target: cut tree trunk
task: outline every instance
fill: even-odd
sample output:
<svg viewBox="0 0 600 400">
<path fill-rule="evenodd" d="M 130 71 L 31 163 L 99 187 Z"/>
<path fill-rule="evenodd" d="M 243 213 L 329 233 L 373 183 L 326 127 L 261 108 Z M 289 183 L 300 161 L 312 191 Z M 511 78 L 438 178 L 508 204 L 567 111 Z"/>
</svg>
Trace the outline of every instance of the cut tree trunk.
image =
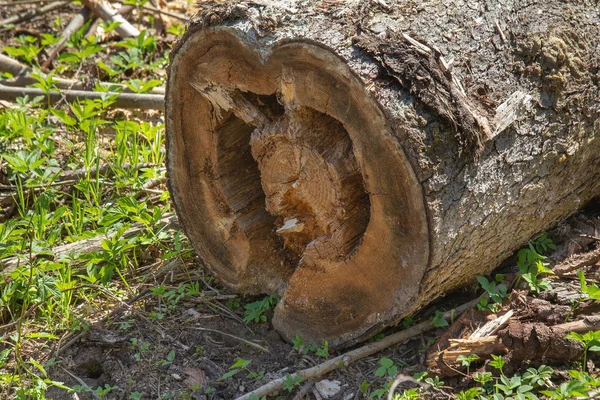
<svg viewBox="0 0 600 400">
<path fill-rule="evenodd" d="M 327 339 L 332 347 L 352 344 L 395 322 L 443 294 L 489 272 L 528 239 L 571 214 L 600 193 L 600 65 L 599 16 L 593 2 L 510 1 L 499 4 L 430 2 L 422 5 L 410 1 L 368 2 L 289 1 L 264 2 L 242 1 L 219 2 L 205 1 L 171 54 L 166 102 L 169 185 L 181 222 L 200 257 L 224 284 L 238 292 L 281 294 L 272 323 L 285 338 Z"/>
</svg>

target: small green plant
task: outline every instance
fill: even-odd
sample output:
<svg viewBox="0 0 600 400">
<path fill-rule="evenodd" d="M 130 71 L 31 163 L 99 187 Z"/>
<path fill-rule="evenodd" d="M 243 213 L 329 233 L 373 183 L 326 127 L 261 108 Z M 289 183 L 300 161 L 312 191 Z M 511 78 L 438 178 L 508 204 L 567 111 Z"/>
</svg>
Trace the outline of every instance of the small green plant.
<svg viewBox="0 0 600 400">
<path fill-rule="evenodd" d="M 243 371 L 247 372 L 247 379 L 259 380 L 264 377 L 264 371 L 256 372 L 249 369 L 248 367 L 252 361 L 241 358 L 235 358 L 233 364 L 229 367 L 229 371 L 217 379 L 217 381 L 222 381 L 232 377 Z"/>
<path fill-rule="evenodd" d="M 316 354 L 316 355 L 325 359 L 329 359 L 329 345 L 326 340 L 322 340 L 321 347 L 313 342 L 306 342 L 297 334 L 296 337 L 292 339 L 293 348 L 303 354 L 306 355 L 312 352 Z"/>
<path fill-rule="evenodd" d="M 536 369 L 529 367 L 523 375 L 523 381 L 537 388 L 542 387 L 548 387 L 552 386 L 551 379 L 552 375 L 554 371 L 550 366 L 542 365 Z"/>
<path fill-rule="evenodd" d="M 478 355 L 474 354 L 467 355 L 469 356 L 462 355 L 456 358 L 459 363 L 460 361 L 462 366 L 466 366 L 467 368 L 467 375 L 470 375 L 470 367 L 473 362 L 479 360 L 480 358 Z"/>
<path fill-rule="evenodd" d="M 551 269 L 547 267 L 547 263 L 543 262 L 546 257 L 542 254 L 549 249 L 555 249 L 556 247 L 544 233 L 536 239 L 528 243 L 528 247 L 520 250 L 517 254 L 518 262 L 517 264 L 521 274 L 521 278 L 527 282 L 529 289 L 533 294 L 537 294 L 544 290 L 552 289 L 550 283 L 545 277 L 553 273 Z"/>
<path fill-rule="evenodd" d="M 584 344 L 583 363 L 582 368 L 585 370 L 587 363 L 587 354 L 589 351 L 596 352 L 600 351 L 600 331 L 590 331 L 582 334 L 575 332 L 571 332 L 565 337 L 568 339 L 575 340 Z"/>
<path fill-rule="evenodd" d="M 456 399 L 459 400 L 474 400 L 479 398 L 483 391 L 483 389 L 478 387 L 474 387 L 464 391 L 462 391 L 457 394 L 456 395 Z"/>
<path fill-rule="evenodd" d="M 284 387 L 282 387 L 290 393 L 295 387 L 300 385 L 300 384 L 304 379 L 303 377 L 296 374 L 286 374 L 284 378 Z"/>
<path fill-rule="evenodd" d="M 433 326 L 437 328 L 446 327 L 444 326 L 449 326 L 449 325 L 448 321 L 444 318 L 444 313 L 438 310 L 436 310 L 434 314 L 431 316 L 430 321 Z"/>
<path fill-rule="evenodd" d="M 175 359 L 176 353 L 174 350 L 170 350 L 168 354 L 166 359 L 157 361 L 156 364 L 156 365 L 163 366 L 167 366 L 173 363 L 174 359 Z"/>
<path fill-rule="evenodd" d="M 503 367 L 505 366 L 506 362 L 505 358 L 502 356 L 500 356 L 492 354 L 491 356 L 493 360 L 489 362 L 489 365 L 499 370 L 501 375 L 503 375 Z"/>
<path fill-rule="evenodd" d="M 508 295 L 508 287 L 503 283 L 503 275 L 499 274 L 496 277 L 495 281 L 489 281 L 485 276 L 477 276 L 476 278 L 479 283 L 486 293 L 481 297 L 476 307 L 480 310 L 488 309 L 494 312 L 498 311 L 504 300 Z"/>
<path fill-rule="evenodd" d="M 502 392 L 505 397 L 521 399 L 538 399 L 536 395 L 532 392 L 534 388 L 531 385 L 525 384 L 520 376 L 516 375 L 510 378 L 503 375 L 500 378 L 500 383 L 497 383 L 495 386 L 497 390 Z"/>
<path fill-rule="evenodd" d="M 411 389 L 404 390 L 401 394 L 398 393 L 394 394 L 393 400 L 417 400 L 419 399 L 421 395 L 418 388 L 413 388 Z"/>
<path fill-rule="evenodd" d="M 141 342 L 136 338 L 131 338 L 130 341 L 135 351 L 134 358 L 137 362 L 141 361 L 143 354 L 147 352 L 150 348 L 151 344 L 148 342 Z"/>
<path fill-rule="evenodd" d="M 597 285 L 591 284 L 593 285 L 588 285 L 583 271 L 579 270 L 578 275 L 580 282 L 581 287 L 581 291 L 585 296 L 585 297 L 596 301 L 600 301 L 600 289 Z"/>
<path fill-rule="evenodd" d="M 379 367 L 376 369 L 375 374 L 378 377 L 382 377 L 387 376 L 391 378 L 395 378 L 398 372 L 398 368 L 395 364 L 393 360 L 384 357 L 379 360 Z"/>
<path fill-rule="evenodd" d="M 264 314 L 271 310 L 274 305 L 278 302 L 279 296 L 275 295 L 270 295 L 272 296 L 267 296 L 263 299 L 258 301 L 246 304 L 244 314 L 243 320 L 245 323 L 254 322 L 266 322 L 268 317 Z"/>
</svg>

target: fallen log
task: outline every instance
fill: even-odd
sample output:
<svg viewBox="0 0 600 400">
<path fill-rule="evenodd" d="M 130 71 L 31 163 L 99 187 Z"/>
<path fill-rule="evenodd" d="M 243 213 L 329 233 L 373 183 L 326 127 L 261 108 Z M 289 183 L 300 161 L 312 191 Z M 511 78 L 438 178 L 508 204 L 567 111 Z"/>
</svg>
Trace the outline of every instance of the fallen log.
<svg viewBox="0 0 600 400">
<path fill-rule="evenodd" d="M 331 346 L 348 345 L 364 339 L 443 294 L 489 272 L 528 239 L 564 219 L 600 193 L 600 94 L 597 71 L 600 66 L 598 36 L 587 31 L 600 21 L 594 6 L 585 2 L 565 3 L 555 0 L 533 4 L 510 1 L 480 9 L 434 1 L 418 6 L 413 2 L 395 0 L 387 8 L 376 2 L 297 2 L 205 1 L 171 54 L 166 99 L 167 159 L 169 185 L 180 220 L 199 256 L 226 286 L 243 293 L 281 293 L 272 323 L 288 340 L 298 334 L 309 340 L 327 339 Z"/>
</svg>

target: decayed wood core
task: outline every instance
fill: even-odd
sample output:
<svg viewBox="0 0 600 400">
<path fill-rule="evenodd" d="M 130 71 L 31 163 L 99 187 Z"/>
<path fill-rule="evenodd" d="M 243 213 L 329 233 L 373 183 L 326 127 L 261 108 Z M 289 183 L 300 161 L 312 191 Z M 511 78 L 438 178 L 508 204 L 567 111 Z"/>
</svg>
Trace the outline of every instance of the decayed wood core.
<svg viewBox="0 0 600 400">
<path fill-rule="evenodd" d="M 253 132 L 250 143 L 253 156 L 257 160 L 261 174 L 262 187 L 266 196 L 266 210 L 277 218 L 275 222 L 276 231 L 283 239 L 285 247 L 296 253 L 303 263 L 316 264 L 310 259 L 344 260 L 360 242 L 368 223 L 369 211 L 369 200 L 363 186 L 363 181 L 354 156 L 352 143 L 342 124 L 330 117 L 307 108 L 299 110 L 292 110 L 277 120 Z"/>
<path fill-rule="evenodd" d="M 335 53 L 311 42 L 301 41 L 278 44 L 256 54 L 256 44 L 226 28 L 189 33 L 172 57 L 166 101 L 167 119 L 169 184 L 178 215 L 199 256 L 223 283 L 238 291 L 248 293 L 277 293 L 283 296 L 275 311 L 274 326 L 287 338 L 300 334 L 307 339 L 329 339 L 331 346 L 360 339 L 412 307 L 429 255 L 428 233 L 421 186 L 377 103 L 369 96 L 360 80 Z"/>
</svg>

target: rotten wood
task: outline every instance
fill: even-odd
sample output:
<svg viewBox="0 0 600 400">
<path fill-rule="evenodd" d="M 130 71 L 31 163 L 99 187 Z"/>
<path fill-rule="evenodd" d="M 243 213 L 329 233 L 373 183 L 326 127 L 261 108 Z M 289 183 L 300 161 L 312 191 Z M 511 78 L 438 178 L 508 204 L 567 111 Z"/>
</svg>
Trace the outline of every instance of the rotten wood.
<svg viewBox="0 0 600 400">
<path fill-rule="evenodd" d="M 595 248 L 595 249 L 588 252 L 573 255 L 568 258 L 562 262 L 558 264 L 553 267 L 553 272 L 558 275 L 563 275 L 577 270 L 585 267 L 594 265 L 600 261 L 600 245 Z"/>
<path fill-rule="evenodd" d="M 159 94 L 146 94 L 128 93 L 106 92 L 98 92 L 79 90 L 66 90 L 59 92 L 55 91 L 45 92 L 40 89 L 18 87 L 0 86 L 0 100 L 10 101 L 14 102 L 18 98 L 26 96 L 30 98 L 40 96 L 45 97 L 53 104 L 65 100 L 69 102 L 79 101 L 87 99 L 102 99 L 111 96 L 116 96 L 115 101 L 109 106 L 113 108 L 119 108 L 149 110 L 149 109 L 160 110 L 164 109 L 164 96 Z"/>
<path fill-rule="evenodd" d="M 428 2 L 423 11 L 406 19 L 407 0 L 390 0 L 387 12 L 374 2 L 359 3 L 305 1 L 303 5 L 239 0 L 224 2 L 208 1 L 190 22 L 188 30 L 171 53 L 166 99 L 167 165 L 171 196 L 192 245 L 213 274 L 230 289 L 249 294 L 267 293 L 283 295 L 274 312 L 274 326 L 288 340 L 299 334 L 310 341 L 328 340 L 331 347 L 351 345 L 392 324 L 449 291 L 488 273 L 537 233 L 549 229 L 600 194 L 600 89 L 596 83 L 598 36 L 589 34 L 590 25 L 600 20 L 592 5 L 553 0 L 533 5 L 510 0 L 502 5 L 504 43 L 494 28 L 500 11 L 496 5 L 480 10 L 463 9 L 452 3 Z M 484 21 L 466 29 L 451 29 L 466 20 Z M 543 19 L 528 18 L 542 9 Z M 441 39 L 451 31 L 452 40 Z"/>
<path fill-rule="evenodd" d="M 455 368 L 459 367 L 458 357 L 476 354 L 481 359 L 488 359 L 493 354 L 505 354 L 514 362 L 548 359 L 564 361 L 572 361 L 580 358 L 584 349 L 583 343 L 565 338 L 569 332 L 583 333 L 600 329 L 600 316 L 594 315 L 575 321 L 552 326 L 548 326 L 543 323 L 524 323 L 513 319 L 505 329 L 501 330 L 497 335 L 464 339 L 449 339 L 450 347 L 440 352 L 433 353 L 428 356 L 427 363 L 431 368 L 438 368 L 444 372 L 448 366 Z"/>
</svg>

